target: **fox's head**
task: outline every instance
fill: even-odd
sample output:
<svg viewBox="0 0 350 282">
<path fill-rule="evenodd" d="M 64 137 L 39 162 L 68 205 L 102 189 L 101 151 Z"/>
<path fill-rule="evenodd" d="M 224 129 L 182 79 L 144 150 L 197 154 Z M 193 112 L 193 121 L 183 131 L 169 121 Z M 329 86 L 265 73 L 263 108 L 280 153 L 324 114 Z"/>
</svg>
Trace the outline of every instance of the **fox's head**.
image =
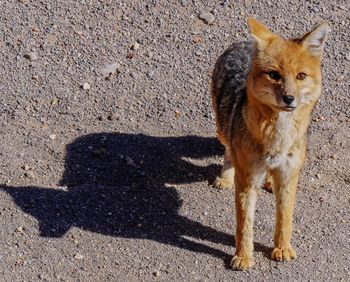
<svg viewBox="0 0 350 282">
<path fill-rule="evenodd" d="M 255 38 L 256 44 L 256 51 L 254 56 L 252 68 L 248 78 L 248 94 L 253 99 L 276 111 L 291 111 L 301 105 L 317 100 L 321 92 L 321 72 L 320 67 L 322 54 L 327 34 L 330 29 L 327 23 L 320 24 L 317 28 L 298 39 L 287 40 L 273 33 L 260 23 L 252 18 L 248 18 L 248 24 L 251 35 Z"/>
</svg>

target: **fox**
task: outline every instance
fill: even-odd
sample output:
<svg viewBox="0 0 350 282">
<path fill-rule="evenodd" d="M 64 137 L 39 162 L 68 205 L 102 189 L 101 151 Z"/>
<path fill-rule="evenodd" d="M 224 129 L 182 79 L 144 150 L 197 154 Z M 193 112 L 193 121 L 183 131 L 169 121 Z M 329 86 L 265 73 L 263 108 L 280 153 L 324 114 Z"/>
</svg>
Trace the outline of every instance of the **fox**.
<svg viewBox="0 0 350 282">
<path fill-rule="evenodd" d="M 236 251 L 230 263 L 231 267 L 238 270 L 246 270 L 254 266 L 253 251 L 253 222 L 258 190 L 263 186 L 274 192 L 276 212 L 275 221 L 274 246 L 270 257 L 276 261 L 291 261 L 296 258 L 296 252 L 291 244 L 294 207 L 299 175 L 306 159 L 307 139 L 307 132 L 313 110 L 322 92 L 321 63 L 324 47 L 330 28 L 326 22 L 322 22 L 317 27 L 300 38 L 286 39 L 268 29 L 264 24 L 253 18 L 248 18 L 248 26 L 252 40 L 232 44 L 218 59 L 215 65 L 211 81 L 211 93 L 218 138 L 224 147 L 224 163 L 220 174 L 212 185 L 219 189 L 235 188 L 236 225 L 235 241 Z"/>
</svg>

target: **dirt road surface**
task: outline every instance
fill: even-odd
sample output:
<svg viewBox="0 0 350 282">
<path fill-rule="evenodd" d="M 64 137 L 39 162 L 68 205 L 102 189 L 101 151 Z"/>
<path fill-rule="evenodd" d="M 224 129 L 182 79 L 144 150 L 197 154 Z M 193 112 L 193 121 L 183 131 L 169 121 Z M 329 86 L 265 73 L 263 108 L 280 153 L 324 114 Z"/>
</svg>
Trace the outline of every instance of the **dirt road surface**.
<svg viewBox="0 0 350 282">
<path fill-rule="evenodd" d="M 69 1 L 2 0 L 0 7 L 0 139 L 1 168 L 0 173 L 0 281 L 350 281 L 349 240 L 350 231 L 349 120 L 349 66 L 350 62 L 349 35 L 349 1 L 191 1 L 187 0 L 177 1 L 97 1 L 89 0 Z M 220 170 L 223 150 L 216 139 L 209 95 L 210 74 L 217 58 L 231 43 L 249 40 L 246 22 L 247 16 L 253 16 L 265 23 L 274 31 L 289 37 L 301 36 L 325 19 L 331 26 L 332 31 L 327 41 L 323 63 L 324 93 L 313 114 L 307 162 L 300 181 L 295 213 L 293 243 L 299 257 L 293 263 L 277 263 L 270 260 L 274 227 L 274 200 L 271 194 L 261 191 L 257 206 L 255 228 L 255 268 L 246 272 L 233 271 L 228 264 L 235 251 L 233 190 L 217 191 L 210 185 Z"/>
</svg>

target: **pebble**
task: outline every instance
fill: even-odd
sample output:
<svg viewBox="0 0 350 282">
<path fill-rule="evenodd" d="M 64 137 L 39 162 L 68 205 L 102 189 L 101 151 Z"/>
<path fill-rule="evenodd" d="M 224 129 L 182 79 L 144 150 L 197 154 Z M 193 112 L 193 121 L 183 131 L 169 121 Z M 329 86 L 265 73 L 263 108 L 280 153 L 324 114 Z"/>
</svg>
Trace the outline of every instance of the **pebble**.
<svg viewBox="0 0 350 282">
<path fill-rule="evenodd" d="M 153 273 L 153 274 L 155 277 L 159 277 L 160 275 L 160 271 L 158 270 L 154 272 Z"/>
<path fill-rule="evenodd" d="M 132 78 L 137 79 L 138 78 L 138 74 L 135 72 L 131 72 L 130 75 Z"/>
<path fill-rule="evenodd" d="M 24 175 L 25 177 L 33 179 L 34 177 L 35 179 L 35 175 L 33 171 L 27 171 L 29 172 L 25 172 Z"/>
<path fill-rule="evenodd" d="M 32 75 L 32 79 L 38 81 L 39 81 L 40 77 L 37 75 Z"/>
<path fill-rule="evenodd" d="M 131 49 L 134 50 L 138 50 L 140 46 L 141 45 L 137 42 L 136 42 L 132 44 Z"/>
<path fill-rule="evenodd" d="M 213 23 L 215 20 L 215 18 L 213 14 L 208 12 L 204 12 L 202 13 L 198 16 L 199 18 L 200 19 L 205 23 L 209 25 Z"/>
<path fill-rule="evenodd" d="M 84 257 L 82 254 L 78 253 L 74 255 L 74 259 L 78 260 L 82 260 Z"/>
<path fill-rule="evenodd" d="M 49 137 L 51 140 L 55 140 L 57 138 L 56 134 L 50 134 Z"/>
<path fill-rule="evenodd" d="M 321 179 L 321 174 L 319 172 L 317 175 L 316 173 L 316 177 L 319 179 Z"/>
<path fill-rule="evenodd" d="M 126 163 L 131 166 L 136 166 L 135 162 L 129 157 L 127 155 L 126 159 Z"/>
<path fill-rule="evenodd" d="M 85 90 L 90 90 L 91 88 L 90 84 L 86 82 L 82 85 L 82 88 Z"/>
<path fill-rule="evenodd" d="M 127 54 L 127 58 L 130 59 L 132 59 L 134 57 L 134 53 L 131 52 Z"/>
<path fill-rule="evenodd" d="M 51 99 L 50 104 L 52 106 L 54 106 L 58 104 L 59 100 L 57 97 L 55 97 Z"/>
<path fill-rule="evenodd" d="M 153 79 L 153 78 L 155 74 L 156 73 L 152 70 L 151 70 L 147 72 L 147 77 L 151 79 Z"/>
<path fill-rule="evenodd" d="M 20 226 L 16 228 L 16 232 L 23 233 L 24 229 L 22 226 Z"/>
<path fill-rule="evenodd" d="M 199 43 L 203 42 L 203 38 L 200 36 L 194 36 L 193 41 L 195 43 Z"/>
<path fill-rule="evenodd" d="M 108 114 L 107 119 L 111 121 L 118 119 L 118 117 L 117 113 L 113 112 L 112 112 Z"/>
<path fill-rule="evenodd" d="M 23 164 L 22 169 L 26 171 L 30 170 L 30 166 L 28 165 L 24 165 Z"/>
<path fill-rule="evenodd" d="M 109 63 L 111 64 L 106 64 L 101 67 L 100 71 L 102 75 L 105 79 L 108 79 L 120 69 L 120 64 L 118 63 Z"/>
<path fill-rule="evenodd" d="M 28 53 L 24 55 L 24 59 L 25 58 L 32 62 L 35 61 L 39 60 L 38 59 L 38 55 L 34 52 L 28 52 Z"/>
</svg>

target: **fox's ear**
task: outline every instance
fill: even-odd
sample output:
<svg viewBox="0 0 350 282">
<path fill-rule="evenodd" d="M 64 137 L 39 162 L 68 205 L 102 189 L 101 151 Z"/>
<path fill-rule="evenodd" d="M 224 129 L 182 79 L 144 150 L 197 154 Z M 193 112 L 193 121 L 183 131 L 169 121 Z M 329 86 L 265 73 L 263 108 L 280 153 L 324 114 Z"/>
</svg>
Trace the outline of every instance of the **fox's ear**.
<svg viewBox="0 0 350 282">
<path fill-rule="evenodd" d="M 263 49 L 268 43 L 269 39 L 276 36 L 268 29 L 268 28 L 258 21 L 256 19 L 249 17 L 248 20 L 248 26 L 251 34 L 255 39 L 258 45 L 258 49 Z"/>
<path fill-rule="evenodd" d="M 309 51 L 311 55 L 316 56 L 321 56 L 323 51 L 327 35 L 330 30 L 330 28 L 328 24 L 324 22 L 312 31 L 307 34 L 301 39 L 301 43 L 303 47 Z"/>
</svg>

